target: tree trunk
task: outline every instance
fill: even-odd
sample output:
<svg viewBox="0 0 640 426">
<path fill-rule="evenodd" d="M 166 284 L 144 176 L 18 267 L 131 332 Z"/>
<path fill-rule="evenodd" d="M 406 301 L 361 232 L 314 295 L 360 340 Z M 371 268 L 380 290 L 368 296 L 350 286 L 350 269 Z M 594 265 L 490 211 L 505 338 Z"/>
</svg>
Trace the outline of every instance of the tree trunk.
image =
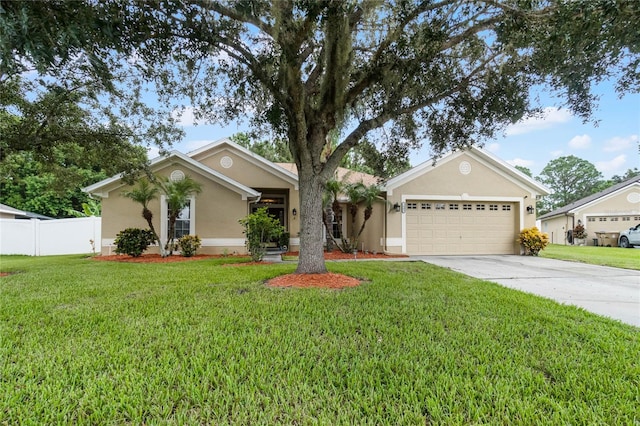
<svg viewBox="0 0 640 426">
<path fill-rule="evenodd" d="M 295 273 L 323 273 L 327 272 L 324 259 L 323 241 L 322 202 L 322 197 L 326 183 L 320 176 L 314 175 L 313 170 L 301 170 L 299 176 L 300 210 L 300 222 L 301 226 L 300 235 L 300 250 L 298 266 Z"/>
</svg>

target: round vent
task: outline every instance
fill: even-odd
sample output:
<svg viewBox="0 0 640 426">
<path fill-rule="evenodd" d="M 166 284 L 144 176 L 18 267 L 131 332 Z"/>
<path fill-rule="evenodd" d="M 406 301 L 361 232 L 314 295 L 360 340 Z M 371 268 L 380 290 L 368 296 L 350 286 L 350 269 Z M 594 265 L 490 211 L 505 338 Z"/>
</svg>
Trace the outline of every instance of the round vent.
<svg viewBox="0 0 640 426">
<path fill-rule="evenodd" d="M 174 182 L 180 181 L 184 179 L 185 177 L 185 175 L 183 171 L 179 170 L 174 170 L 170 175 L 170 180 Z"/>
<path fill-rule="evenodd" d="M 459 165 L 459 170 L 461 174 L 466 175 L 470 174 L 471 172 L 471 165 L 470 163 L 466 161 L 462 161 Z"/>
<path fill-rule="evenodd" d="M 229 168 L 233 165 L 233 161 L 231 157 L 227 156 L 223 156 L 220 160 L 220 163 L 223 168 Z"/>
</svg>

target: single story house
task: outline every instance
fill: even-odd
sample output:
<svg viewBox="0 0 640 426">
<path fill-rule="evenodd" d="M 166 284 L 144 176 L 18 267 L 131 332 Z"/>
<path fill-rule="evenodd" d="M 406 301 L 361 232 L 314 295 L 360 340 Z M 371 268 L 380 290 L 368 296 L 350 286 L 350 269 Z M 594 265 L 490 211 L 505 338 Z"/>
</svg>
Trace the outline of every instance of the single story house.
<svg viewBox="0 0 640 426">
<path fill-rule="evenodd" d="M 20 210 L 4 204 L 0 204 L 0 219 L 33 219 L 48 220 L 52 220 L 53 218 L 43 215 L 31 212 Z"/>
<path fill-rule="evenodd" d="M 632 178 L 546 214 L 540 217 L 542 231 L 548 234 L 552 243 L 559 244 L 570 244 L 574 243 L 572 232 L 578 223 L 582 224 L 587 232 L 586 245 L 592 245 L 597 241 L 599 245 L 617 245 L 617 239 L 616 234 L 640 223 L 640 175 Z"/>
<path fill-rule="evenodd" d="M 449 153 L 436 161 L 428 161 L 381 184 L 380 203 L 375 203 L 373 213 L 360 239 L 362 250 L 401 254 L 445 255 L 458 254 L 520 254 L 520 247 L 516 240 L 521 229 L 535 226 L 535 204 L 538 197 L 549 194 L 546 188 L 488 152 L 476 148 Z M 291 236 L 290 243 L 292 251 L 299 249 L 299 189 L 297 172 L 293 164 L 275 164 L 225 138 L 186 154 L 175 151 L 151 161 L 151 171 L 176 180 L 188 175 L 202 184 L 203 192 L 191 198 L 189 206 L 183 210 L 177 228 L 199 236 L 202 241 L 201 253 L 246 253 L 244 234 L 238 220 L 260 207 L 267 207 L 270 214 L 277 217 Z M 83 189 L 102 200 L 102 253 L 109 253 L 117 233 L 128 227 L 146 228 L 146 222 L 141 216 L 141 206 L 120 194 L 129 188 L 117 175 Z M 149 206 L 154 215 L 154 225 L 163 239 L 167 237 L 168 225 L 166 200 L 162 196 Z M 378 181 L 373 176 L 339 169 L 338 177 L 370 184 Z M 350 220 L 343 220 L 341 232 L 350 234 Z M 341 200 L 346 219 L 347 209 L 346 200 Z"/>
</svg>

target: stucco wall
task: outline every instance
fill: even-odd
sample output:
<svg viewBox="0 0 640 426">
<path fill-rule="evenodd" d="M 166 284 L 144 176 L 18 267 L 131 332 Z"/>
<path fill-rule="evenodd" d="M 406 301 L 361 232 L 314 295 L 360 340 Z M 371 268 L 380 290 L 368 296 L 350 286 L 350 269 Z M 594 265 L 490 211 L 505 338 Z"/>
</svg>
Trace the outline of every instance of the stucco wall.
<svg viewBox="0 0 640 426">
<path fill-rule="evenodd" d="M 515 236 L 520 229 L 535 226 L 535 214 L 530 214 L 525 210 L 528 205 L 535 206 L 535 193 L 512 176 L 500 172 L 490 164 L 473 156 L 466 152 L 462 152 L 458 155 L 453 155 L 440 161 L 435 167 L 428 170 L 411 180 L 394 188 L 388 198 L 390 205 L 399 204 L 409 199 L 441 199 L 467 201 L 502 201 L 515 203 L 516 225 Z M 390 212 L 387 218 L 387 251 L 391 253 L 400 253 L 403 234 L 402 225 L 402 213 Z M 514 237 L 514 253 L 519 248 Z M 463 161 L 469 164 L 462 165 Z"/>
</svg>

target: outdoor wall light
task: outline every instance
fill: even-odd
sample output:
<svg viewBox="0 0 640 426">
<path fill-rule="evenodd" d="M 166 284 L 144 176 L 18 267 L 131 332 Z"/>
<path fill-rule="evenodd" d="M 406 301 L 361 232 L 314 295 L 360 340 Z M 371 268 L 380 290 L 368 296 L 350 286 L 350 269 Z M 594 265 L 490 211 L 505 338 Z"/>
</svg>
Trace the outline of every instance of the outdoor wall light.
<svg viewBox="0 0 640 426">
<path fill-rule="evenodd" d="M 529 214 L 533 214 L 534 212 L 534 207 L 532 205 L 528 205 L 526 209 Z"/>
<path fill-rule="evenodd" d="M 297 214 L 297 209 L 295 208 L 293 208 L 292 213 L 293 216 L 295 217 Z"/>
<path fill-rule="evenodd" d="M 393 208 L 395 212 L 400 212 L 401 208 L 400 204 L 398 204 L 397 201 L 394 205 L 393 203 Z"/>
</svg>

